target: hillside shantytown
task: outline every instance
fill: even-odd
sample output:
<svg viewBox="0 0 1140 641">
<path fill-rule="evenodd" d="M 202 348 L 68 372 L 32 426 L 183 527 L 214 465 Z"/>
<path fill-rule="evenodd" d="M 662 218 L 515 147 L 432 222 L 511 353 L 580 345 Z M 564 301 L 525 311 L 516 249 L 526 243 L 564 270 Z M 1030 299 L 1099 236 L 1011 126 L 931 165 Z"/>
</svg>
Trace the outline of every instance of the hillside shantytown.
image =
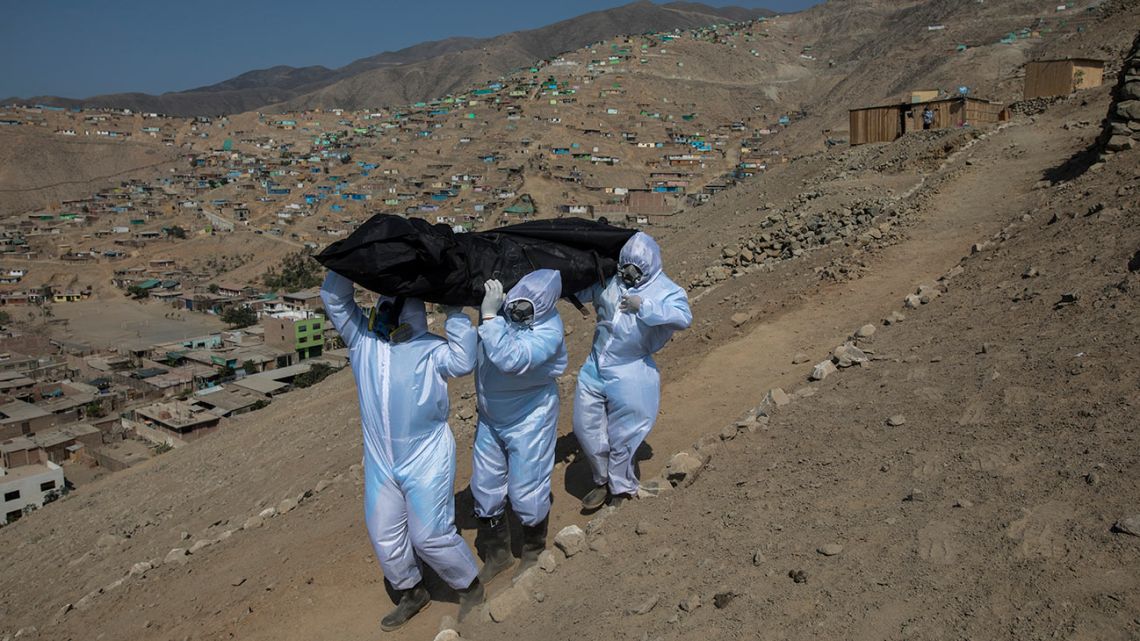
<svg viewBox="0 0 1140 641">
<path fill-rule="evenodd" d="M 1140 445 L 1137 441 L 1140 261 L 1140 3 L 1133 1 L 826 0 L 794 11 L 641 1 L 498 37 L 448 40 L 309 73 L 308 84 L 280 79 L 295 67 L 184 92 L 0 99 L 0 548 L 9 568 L 0 584 L 0 640 L 102 637 L 121 639 L 373 639 L 992 638 L 1132 639 L 1140 629 Z M 380 621 L 403 597 L 374 556 L 364 508 L 372 472 L 362 460 L 360 371 L 322 298 L 322 251 L 380 216 L 425 221 L 459 237 L 526 222 L 582 219 L 648 235 L 659 245 L 662 273 L 684 291 L 691 317 L 656 353 L 660 406 L 633 458 L 638 490 L 604 492 L 574 415 L 605 305 L 558 301 L 567 364 L 552 377 L 554 437 L 547 536 L 521 571 L 483 574 L 484 602 L 458 620 L 463 591 L 427 570 L 420 586 L 435 605 L 383 632 Z M 449 380 L 447 426 L 455 441 L 454 528 L 481 567 L 519 562 L 532 519 L 512 503 L 502 524 L 514 545 L 496 554 L 474 468 L 487 410 L 478 372 Z M 454 311 L 428 304 L 425 331 L 450 338 Z M 354 304 L 377 315 L 386 297 L 357 285 Z M 496 315 L 473 305 L 462 310 L 477 330 Z"/>
</svg>

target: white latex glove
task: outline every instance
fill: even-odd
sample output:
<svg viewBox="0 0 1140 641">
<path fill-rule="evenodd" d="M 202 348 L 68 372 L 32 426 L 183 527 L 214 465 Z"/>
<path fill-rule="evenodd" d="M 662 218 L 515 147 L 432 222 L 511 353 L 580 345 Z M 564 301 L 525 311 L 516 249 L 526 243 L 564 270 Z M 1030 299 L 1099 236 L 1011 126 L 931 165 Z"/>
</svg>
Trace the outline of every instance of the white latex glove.
<svg viewBox="0 0 1140 641">
<path fill-rule="evenodd" d="M 485 282 L 484 286 L 485 290 L 485 294 L 480 307 L 481 315 L 483 319 L 488 319 L 497 316 L 505 300 L 505 296 L 502 285 L 498 280 L 492 279 Z"/>
<path fill-rule="evenodd" d="M 636 295 L 628 295 L 621 298 L 619 305 L 619 310 L 626 313 L 636 314 L 639 311 L 642 301 L 641 297 Z"/>
</svg>

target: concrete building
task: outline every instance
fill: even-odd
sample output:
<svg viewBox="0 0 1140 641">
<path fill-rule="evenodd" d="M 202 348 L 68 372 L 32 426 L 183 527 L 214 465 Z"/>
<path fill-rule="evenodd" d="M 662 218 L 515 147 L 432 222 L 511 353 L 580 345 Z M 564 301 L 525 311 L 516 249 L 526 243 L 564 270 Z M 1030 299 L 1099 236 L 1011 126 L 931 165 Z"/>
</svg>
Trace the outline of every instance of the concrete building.
<svg viewBox="0 0 1140 641">
<path fill-rule="evenodd" d="M 61 467 L 49 461 L 43 464 L 27 465 L 13 469 L 0 468 L 0 525 L 6 525 L 20 518 L 27 508 L 38 508 L 49 502 L 63 490 L 65 485 L 64 475 Z"/>
<path fill-rule="evenodd" d="M 324 338 L 325 320 L 323 316 L 306 312 L 286 312 L 262 319 L 266 346 L 283 351 L 289 351 L 296 356 L 296 360 L 300 361 L 321 356 L 324 348 Z"/>
<path fill-rule="evenodd" d="M 155 442 L 172 444 L 169 437 L 182 441 L 194 440 L 215 431 L 219 425 L 221 417 L 198 405 L 180 401 L 158 403 L 134 410 L 134 424 L 131 425 L 139 436 Z"/>
<path fill-rule="evenodd" d="M 56 424 L 56 416 L 33 404 L 17 400 L 13 400 L 0 405 L 0 441 L 15 437 L 28 434 L 52 427 Z"/>
</svg>

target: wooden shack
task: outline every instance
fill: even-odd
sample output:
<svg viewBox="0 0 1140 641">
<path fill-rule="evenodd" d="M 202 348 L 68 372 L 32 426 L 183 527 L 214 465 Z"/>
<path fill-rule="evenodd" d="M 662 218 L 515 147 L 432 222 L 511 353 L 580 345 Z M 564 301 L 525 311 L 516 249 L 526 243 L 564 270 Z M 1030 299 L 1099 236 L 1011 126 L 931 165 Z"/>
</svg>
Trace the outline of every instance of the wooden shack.
<svg viewBox="0 0 1140 641">
<path fill-rule="evenodd" d="M 850 125 L 849 140 L 851 145 L 879 142 L 891 142 L 905 134 L 923 129 L 922 114 L 929 107 L 934 113 L 934 120 L 931 129 L 940 129 L 969 126 L 978 126 L 997 123 L 1008 119 L 1008 111 L 1000 104 L 980 99 L 961 96 L 918 103 L 898 103 L 849 110 Z"/>
<path fill-rule="evenodd" d="M 1104 61 L 1094 59 L 1071 58 L 1067 59 L 1033 61 L 1026 64 L 1025 71 L 1024 99 L 1067 95 L 1077 90 L 1095 87 L 1102 85 L 1104 76 Z"/>
</svg>

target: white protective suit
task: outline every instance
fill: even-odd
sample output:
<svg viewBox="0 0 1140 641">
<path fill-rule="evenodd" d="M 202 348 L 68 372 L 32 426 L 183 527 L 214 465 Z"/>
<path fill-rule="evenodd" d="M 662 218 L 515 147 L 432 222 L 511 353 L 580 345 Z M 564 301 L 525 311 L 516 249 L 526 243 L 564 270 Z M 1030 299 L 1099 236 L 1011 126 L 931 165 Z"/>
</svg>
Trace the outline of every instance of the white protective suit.
<svg viewBox="0 0 1140 641">
<path fill-rule="evenodd" d="M 476 333 L 467 316 L 456 312 L 445 321 L 447 340 L 427 332 L 424 303 L 407 298 L 398 322 L 412 325 L 411 339 L 393 344 L 368 329 L 368 317 L 353 300 L 353 282 L 330 271 L 320 291 L 326 312 L 347 345 L 357 385 L 363 430 L 366 522 L 370 538 L 384 574 L 395 589 L 410 589 L 423 578 L 416 558 L 424 561 L 455 590 L 469 587 L 477 574 L 476 558 L 456 530 L 454 516 L 455 440 L 448 424 L 449 401 L 445 379 L 466 375 L 474 368 L 477 345 Z"/>
<path fill-rule="evenodd" d="M 692 318 L 685 291 L 663 273 L 659 246 L 649 235 L 638 231 L 623 247 L 619 257 L 619 265 L 632 263 L 642 270 L 643 277 L 637 287 L 627 288 L 616 274 L 604 285 L 598 285 L 577 295 L 582 302 L 593 301 L 598 319 L 591 352 L 579 373 L 573 417 L 573 431 L 592 469 L 596 486 L 609 485 L 611 494 L 635 494 L 640 486 L 634 470 L 634 454 L 655 424 L 660 398 L 659 372 L 652 355 L 666 344 L 675 331 L 689 328 Z M 640 296 L 640 308 L 634 313 L 619 311 L 622 296 Z"/>
<path fill-rule="evenodd" d="M 479 326 L 480 345 L 476 373 L 479 417 L 473 455 L 472 489 L 478 518 L 488 518 L 503 515 L 508 495 L 513 509 L 523 525 L 534 526 L 543 521 L 549 513 L 559 406 L 557 379 L 566 369 L 567 359 L 562 322 L 555 305 L 561 294 L 561 276 L 557 270 L 542 269 L 526 275 L 507 294 L 504 307 L 517 300 L 528 300 L 534 306 L 534 320 L 529 326 L 512 323 L 501 314 Z"/>
</svg>

